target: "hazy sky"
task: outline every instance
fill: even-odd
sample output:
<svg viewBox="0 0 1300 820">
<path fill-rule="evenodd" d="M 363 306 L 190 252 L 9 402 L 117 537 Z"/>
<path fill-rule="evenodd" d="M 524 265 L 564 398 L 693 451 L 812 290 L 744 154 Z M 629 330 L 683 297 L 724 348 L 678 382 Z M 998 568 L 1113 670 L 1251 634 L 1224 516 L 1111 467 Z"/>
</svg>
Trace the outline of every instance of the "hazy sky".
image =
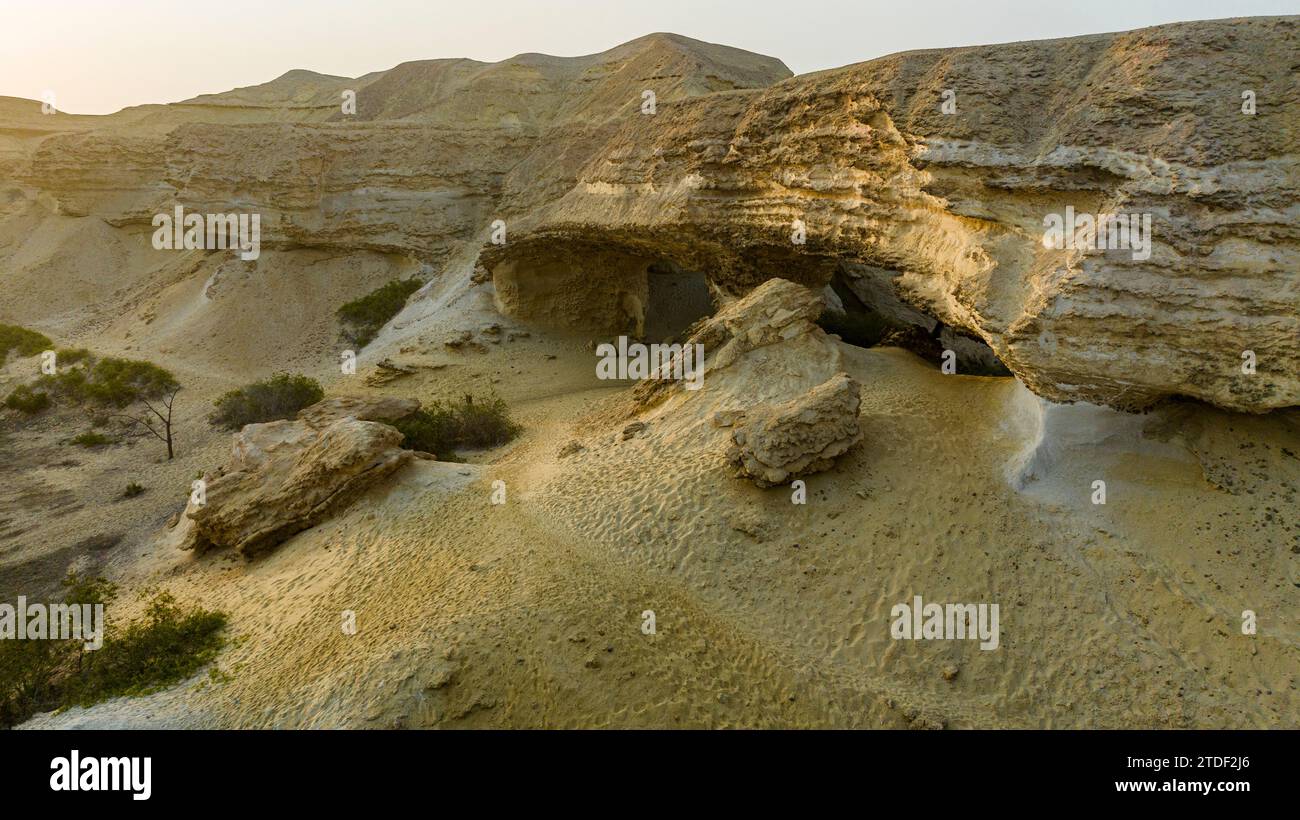
<svg viewBox="0 0 1300 820">
<path fill-rule="evenodd" d="M 168 102 L 265 82 L 295 67 L 351 77 L 417 59 L 459 56 L 494 62 L 526 51 L 568 56 L 594 53 L 654 31 L 668 31 L 779 57 L 797 74 L 839 66 L 902 50 L 1058 37 L 1129 29 L 1167 22 L 1237 16 L 1300 14 L 1300 0 L 931 0 L 910 3 L 893 0 L 430 0 L 223 0 L 197 3 L 180 0 L 0 0 L 0 95 L 40 99 L 44 90 L 54 91 L 58 109 L 74 113 L 108 113 L 132 104 Z"/>
</svg>

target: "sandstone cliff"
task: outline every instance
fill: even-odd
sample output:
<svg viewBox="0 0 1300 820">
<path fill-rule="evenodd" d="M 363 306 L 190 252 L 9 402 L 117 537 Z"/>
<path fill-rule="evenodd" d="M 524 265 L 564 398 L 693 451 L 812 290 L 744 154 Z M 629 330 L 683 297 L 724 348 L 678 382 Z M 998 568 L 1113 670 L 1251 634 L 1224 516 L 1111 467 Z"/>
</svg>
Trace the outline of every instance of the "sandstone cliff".
<svg viewBox="0 0 1300 820">
<path fill-rule="evenodd" d="M 492 65 L 466 60 L 420 61 L 352 80 L 296 71 L 263 86 L 100 118 L 58 117 L 37 127 L 16 102 L 2 108 L 3 213 L 14 226 L 79 215 L 144 238 L 152 215 L 180 203 L 192 211 L 254 210 L 263 214 L 263 245 L 289 253 L 310 249 L 394 257 L 438 275 L 459 253 L 478 254 L 494 282 L 498 308 L 525 320 L 549 318 L 586 329 L 638 329 L 645 323 L 645 279 L 664 269 L 701 272 L 720 299 L 732 298 L 775 276 L 837 289 L 855 300 L 854 310 L 893 312 L 925 326 L 937 320 L 985 343 L 1029 388 L 1043 397 L 1142 409 L 1165 397 L 1188 396 L 1234 410 L 1261 411 L 1300 404 L 1300 203 L 1299 18 L 1283 17 L 1191 23 L 1063 40 L 914 52 L 793 79 L 778 61 L 673 35 L 652 35 L 595 56 L 565 59 L 528 54 Z M 1084 213 L 1139 213 L 1151 216 L 1151 254 L 1046 248 L 1043 218 L 1069 209 Z M 508 227 L 505 245 L 488 245 L 489 225 L 500 218 Z M 357 114 L 340 111 L 339 94 L 357 91 Z M 645 91 L 655 92 L 655 113 L 642 113 Z M 1243 92 L 1252 93 L 1257 112 L 1243 113 Z M 1248 350 L 1258 372 L 1242 372 Z M 213 276 L 196 268 L 170 276 Z M 798 220 L 807 241 L 791 241 Z M 7 297 L 0 312 L 18 312 Z"/>
</svg>

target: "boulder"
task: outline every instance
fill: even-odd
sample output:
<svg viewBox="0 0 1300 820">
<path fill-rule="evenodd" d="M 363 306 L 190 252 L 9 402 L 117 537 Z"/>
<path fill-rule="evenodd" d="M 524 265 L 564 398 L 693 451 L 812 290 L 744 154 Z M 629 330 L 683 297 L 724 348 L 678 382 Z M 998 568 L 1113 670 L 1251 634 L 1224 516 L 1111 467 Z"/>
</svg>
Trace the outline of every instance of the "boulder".
<svg viewBox="0 0 1300 820">
<path fill-rule="evenodd" d="M 765 282 L 743 297 L 732 300 L 722 306 L 716 314 L 698 323 L 686 339 L 686 346 L 701 345 L 705 356 L 705 377 L 731 367 L 747 354 L 762 348 L 807 337 L 827 338 L 815 323 L 823 308 L 821 297 L 817 292 L 788 280 L 776 278 Z M 637 383 L 633 390 L 634 399 L 641 407 L 655 404 L 683 387 L 683 381 L 647 379 Z M 834 345 L 827 345 L 826 357 L 833 355 Z"/>
<path fill-rule="evenodd" d="M 204 498 L 197 504 L 192 496 L 186 515 L 189 524 L 181 540 L 181 549 L 203 551 L 213 548 L 231 548 L 248 558 L 270 550 L 297 533 L 315 525 L 352 503 L 361 493 L 383 480 L 416 456 L 400 447 L 403 435 L 392 426 L 352 415 L 390 417 L 412 404 L 390 399 L 371 404 L 366 400 L 329 399 L 303 411 L 297 420 L 248 425 L 235 435 L 230 458 L 225 465 L 205 475 Z"/>
<path fill-rule="evenodd" d="M 860 385 L 846 374 L 840 373 L 803 395 L 781 404 L 759 406 L 746 411 L 744 417 L 734 425 L 728 458 L 740 477 L 747 477 L 760 487 L 769 487 L 785 483 L 797 477 L 824 471 L 833 466 L 835 458 L 846 452 L 863 439 L 858 418 L 860 403 Z"/>
</svg>

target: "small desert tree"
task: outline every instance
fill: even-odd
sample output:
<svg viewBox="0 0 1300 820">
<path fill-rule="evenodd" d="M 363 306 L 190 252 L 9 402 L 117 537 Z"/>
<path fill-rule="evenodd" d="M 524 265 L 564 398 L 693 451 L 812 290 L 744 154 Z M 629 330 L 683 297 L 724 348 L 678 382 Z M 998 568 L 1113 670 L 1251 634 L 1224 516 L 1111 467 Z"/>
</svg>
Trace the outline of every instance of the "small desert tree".
<svg viewBox="0 0 1300 820">
<path fill-rule="evenodd" d="M 140 435 L 152 435 L 167 445 L 169 461 L 174 458 L 173 413 L 175 398 L 181 387 L 176 378 L 167 370 L 150 362 L 112 357 L 99 358 L 86 349 L 57 350 L 57 371 L 40 376 L 32 385 L 20 385 L 5 399 L 5 406 L 31 414 L 43 411 L 55 401 L 76 406 L 96 406 L 113 410 L 111 416 L 125 422 L 128 431 L 134 430 Z M 8 334 L 21 340 L 11 345 L 21 351 L 33 349 L 34 341 L 22 348 L 22 334 Z M 3 351 L 8 326 L 0 325 L 0 355 Z"/>
<path fill-rule="evenodd" d="M 106 402 L 125 409 L 137 404 L 142 410 L 120 412 L 116 414 L 144 434 L 151 434 L 167 446 L 168 460 L 174 459 L 173 413 L 175 398 L 182 387 L 170 372 L 152 363 L 111 358 L 98 361 L 93 369 L 97 371 L 106 366 Z"/>
<path fill-rule="evenodd" d="M 96 404 L 117 410 L 113 416 L 125 422 L 128 428 L 138 430 L 140 435 L 152 435 L 167 445 L 169 461 L 174 457 L 173 410 L 176 395 L 182 388 L 170 371 L 149 362 L 107 357 L 88 362 L 83 366 L 45 378 L 45 384 L 56 393 L 78 403 Z"/>
</svg>

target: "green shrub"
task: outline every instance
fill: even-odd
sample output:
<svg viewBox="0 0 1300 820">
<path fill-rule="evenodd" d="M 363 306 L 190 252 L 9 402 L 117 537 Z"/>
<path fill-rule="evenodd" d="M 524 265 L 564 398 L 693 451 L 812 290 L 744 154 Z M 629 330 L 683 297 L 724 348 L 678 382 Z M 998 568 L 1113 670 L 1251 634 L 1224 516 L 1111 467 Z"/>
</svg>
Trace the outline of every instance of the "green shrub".
<svg viewBox="0 0 1300 820">
<path fill-rule="evenodd" d="M 89 448 L 104 446 L 112 443 L 112 439 L 100 433 L 93 431 L 89 431 L 78 435 L 71 439 L 71 443 L 75 444 L 82 447 Z"/>
<path fill-rule="evenodd" d="M 90 351 L 84 348 L 61 348 L 56 351 L 57 364 L 60 366 L 70 366 L 91 359 L 93 355 Z"/>
<path fill-rule="evenodd" d="M 77 404 L 87 403 L 121 409 L 139 401 L 159 398 L 176 390 L 179 384 L 170 372 L 149 362 L 108 357 L 101 359 L 75 359 L 83 365 L 75 366 L 53 375 L 42 376 L 38 384 L 56 396 Z"/>
<path fill-rule="evenodd" d="M 83 643 L 76 640 L 13 640 L 0 640 L 0 727 L 8 728 L 38 712 L 56 708 L 61 705 L 66 694 L 64 684 L 78 671 L 78 658 Z M 82 579 L 72 573 L 62 582 L 65 589 L 63 600 L 69 604 L 102 604 L 106 607 L 116 595 L 116 586 L 101 578 Z"/>
<path fill-rule="evenodd" d="M 123 493 L 123 497 L 128 498 L 133 498 L 143 494 L 146 490 L 143 486 L 135 482 L 130 482 L 126 487 Z"/>
<path fill-rule="evenodd" d="M 414 278 L 406 280 L 393 280 L 364 296 L 341 306 L 337 311 L 337 316 L 344 325 L 343 336 L 351 343 L 360 347 L 371 342 L 385 324 L 401 311 L 409 297 L 423 285 L 423 280 Z"/>
<path fill-rule="evenodd" d="M 142 399 L 153 398 L 168 392 L 176 386 L 175 378 L 166 370 L 152 363 L 110 357 L 96 361 L 90 369 L 90 378 L 86 387 L 89 398 L 92 403 L 122 408 Z"/>
<path fill-rule="evenodd" d="M 4 363 L 11 351 L 16 351 L 21 356 L 33 356 L 45 350 L 52 348 L 53 344 L 50 339 L 39 333 L 14 325 L 0 324 L 0 366 Z"/>
<path fill-rule="evenodd" d="M 392 423 L 404 436 L 402 445 L 404 449 L 434 454 L 444 461 L 453 461 L 457 459 L 454 451 L 457 437 L 457 427 L 455 418 L 451 413 L 439 409 L 435 406 L 433 410 L 422 409 L 407 417 Z"/>
<path fill-rule="evenodd" d="M 215 658 L 223 647 L 227 616 L 220 612 L 179 605 L 169 593 L 157 593 L 149 602 L 143 617 L 119 629 L 107 612 L 117 593 L 115 586 L 101 578 L 81 579 L 74 575 L 65 580 L 65 603 L 105 605 L 103 645 L 95 652 L 83 649 L 84 639 L 56 640 L 0 640 L 0 727 L 11 727 L 35 713 L 75 705 L 89 706 L 110 697 L 144 695 L 187 678 Z"/>
<path fill-rule="evenodd" d="M 163 592 L 155 595 L 148 605 L 143 618 L 127 625 L 121 632 L 106 635 L 102 648 L 89 656 L 89 660 L 68 693 L 68 700 L 86 706 L 112 697 L 144 695 L 185 679 L 214 659 L 224 645 L 222 631 L 227 624 L 227 616 L 220 612 L 180 606 L 170 594 Z"/>
<path fill-rule="evenodd" d="M 61 399 L 78 404 L 86 402 L 88 398 L 87 390 L 88 378 L 88 370 L 84 367 L 76 367 L 50 375 L 43 375 L 37 380 L 36 384 Z"/>
<path fill-rule="evenodd" d="M 248 424 L 291 418 L 300 410 L 318 402 L 324 397 L 324 391 L 318 382 L 304 375 L 279 374 L 226 393 L 215 401 L 215 409 L 208 419 L 212 424 L 227 429 L 238 429 Z"/>
<path fill-rule="evenodd" d="M 485 403 L 474 403 L 472 396 L 466 396 L 464 402 L 457 407 L 457 417 L 460 425 L 459 442 L 462 446 L 473 448 L 483 448 L 496 446 L 506 443 L 518 435 L 522 428 L 510 418 L 509 410 L 504 400 L 498 397 L 493 397 Z"/>
<path fill-rule="evenodd" d="M 29 385 L 19 385 L 9 394 L 4 403 L 6 407 L 31 415 L 41 412 L 49 407 L 51 402 L 47 392 L 33 391 Z"/>
<path fill-rule="evenodd" d="M 477 404 L 472 396 L 467 395 L 461 402 L 436 402 L 393 424 L 405 437 L 402 446 L 406 449 L 432 453 L 445 461 L 457 460 L 456 451 L 460 448 L 486 448 L 506 443 L 518 435 L 521 429 L 510 417 L 506 403 L 499 396 Z"/>
<path fill-rule="evenodd" d="M 10 728 L 37 712 L 55 708 L 60 704 L 60 694 L 57 687 L 58 678 L 67 674 L 66 670 L 75 651 L 70 642 L 43 640 L 0 640 L 0 728 Z"/>
</svg>

